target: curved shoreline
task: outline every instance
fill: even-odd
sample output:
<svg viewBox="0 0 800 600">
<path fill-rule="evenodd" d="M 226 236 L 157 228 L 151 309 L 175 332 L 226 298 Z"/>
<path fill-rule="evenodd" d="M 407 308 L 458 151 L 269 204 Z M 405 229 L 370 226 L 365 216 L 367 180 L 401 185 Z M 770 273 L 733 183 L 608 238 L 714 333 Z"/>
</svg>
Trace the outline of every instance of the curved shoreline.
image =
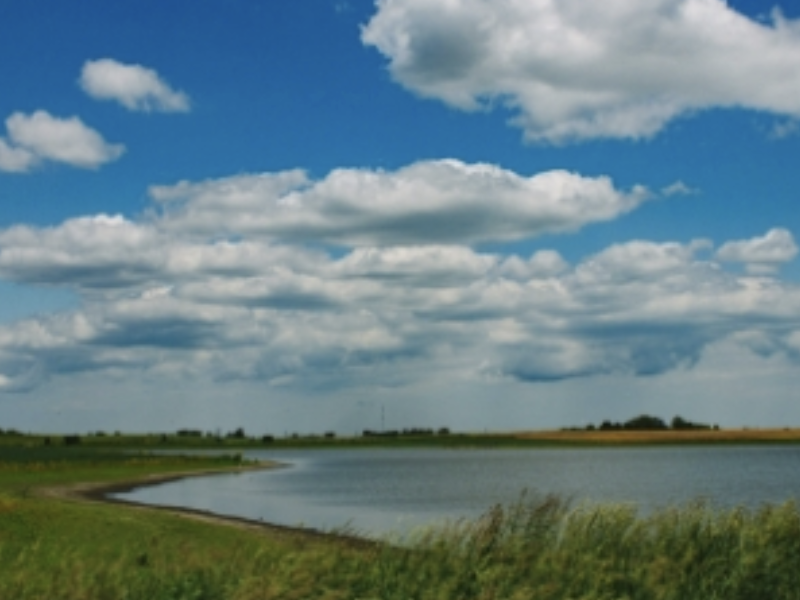
<svg viewBox="0 0 800 600">
<path fill-rule="evenodd" d="M 261 461 L 257 464 L 231 468 L 210 469 L 146 475 L 142 477 L 113 482 L 88 482 L 41 488 L 36 492 L 42 497 L 88 503 L 99 503 L 124 506 L 136 510 L 151 510 L 170 514 L 179 517 L 207 523 L 232 527 L 240 530 L 310 541 L 334 541 L 355 548 L 374 548 L 382 544 L 378 541 L 341 533 L 319 531 L 315 529 L 283 525 L 231 515 L 224 515 L 207 510 L 167 505 L 145 503 L 119 498 L 110 497 L 110 494 L 128 493 L 141 488 L 179 481 L 190 478 L 214 475 L 232 474 L 288 467 L 289 465 L 272 461 Z"/>
</svg>

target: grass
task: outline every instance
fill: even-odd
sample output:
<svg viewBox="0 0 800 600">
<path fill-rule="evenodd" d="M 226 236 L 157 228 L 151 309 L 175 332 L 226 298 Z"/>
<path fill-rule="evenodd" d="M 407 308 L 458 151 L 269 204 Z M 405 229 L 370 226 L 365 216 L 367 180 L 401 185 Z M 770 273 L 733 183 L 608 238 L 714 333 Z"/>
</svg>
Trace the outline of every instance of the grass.
<svg viewBox="0 0 800 600">
<path fill-rule="evenodd" d="M 314 539 L 297 535 L 260 534 L 182 518 L 165 512 L 44 497 L 38 493 L 43 487 L 89 481 L 119 481 L 156 473 L 237 466 L 238 458 L 138 457 L 60 448 L 47 457 L 38 450 L 0 453 L 0 598 L 17 600 L 46 599 L 250 600 L 263 599 L 501 600 L 544 599 L 715 600 L 800 599 L 800 511 L 794 503 L 751 509 L 716 510 L 699 502 L 642 516 L 626 505 L 576 505 L 555 497 L 526 496 L 513 506 L 492 508 L 482 518 L 420 532 L 406 542 L 357 547 L 332 539 Z"/>
</svg>

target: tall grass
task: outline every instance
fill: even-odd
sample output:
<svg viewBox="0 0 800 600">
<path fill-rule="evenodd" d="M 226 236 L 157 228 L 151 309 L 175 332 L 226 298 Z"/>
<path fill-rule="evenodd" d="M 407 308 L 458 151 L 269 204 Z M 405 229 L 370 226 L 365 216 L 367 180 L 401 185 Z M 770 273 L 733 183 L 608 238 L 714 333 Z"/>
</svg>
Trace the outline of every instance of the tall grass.
<svg viewBox="0 0 800 600">
<path fill-rule="evenodd" d="M 20 544 L 21 531 L 4 537 L 11 516 L 22 504 L 14 498 L 0 504 L 0 598 L 39 599 L 117 598 L 167 600 L 341 599 L 424 600 L 620 599 L 639 600 L 775 600 L 800 598 L 800 512 L 795 502 L 749 510 L 743 508 L 719 510 L 700 502 L 641 515 L 631 505 L 573 505 L 559 498 L 530 496 L 511 506 L 496 506 L 478 520 L 457 522 L 419 533 L 402 544 L 386 543 L 367 548 L 334 541 L 280 540 L 196 524 L 182 524 L 178 530 L 164 514 L 157 533 L 147 530 L 122 536 L 122 525 L 111 521 L 126 516 L 126 510 L 105 507 L 99 518 L 108 521 L 118 541 L 47 536 L 45 527 Z"/>
</svg>

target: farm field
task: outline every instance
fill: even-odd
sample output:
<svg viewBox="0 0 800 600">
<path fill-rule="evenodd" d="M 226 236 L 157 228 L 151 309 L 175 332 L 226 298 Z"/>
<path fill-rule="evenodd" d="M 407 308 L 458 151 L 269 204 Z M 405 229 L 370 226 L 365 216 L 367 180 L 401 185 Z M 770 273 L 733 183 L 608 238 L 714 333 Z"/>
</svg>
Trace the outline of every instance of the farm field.
<svg viewBox="0 0 800 600">
<path fill-rule="evenodd" d="M 800 428 L 768 428 L 766 429 L 741 429 L 719 430 L 710 429 L 647 431 L 589 431 L 585 430 L 575 431 L 566 430 L 552 431 L 517 432 L 509 435 L 515 439 L 529 441 L 570 443 L 623 444 L 668 444 L 697 443 L 800 443 Z"/>
</svg>

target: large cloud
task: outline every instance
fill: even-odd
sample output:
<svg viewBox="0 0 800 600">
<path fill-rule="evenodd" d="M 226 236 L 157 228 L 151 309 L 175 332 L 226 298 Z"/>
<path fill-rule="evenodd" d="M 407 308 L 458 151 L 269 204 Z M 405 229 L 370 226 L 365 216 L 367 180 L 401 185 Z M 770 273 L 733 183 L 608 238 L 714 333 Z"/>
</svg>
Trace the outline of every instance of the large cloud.
<svg viewBox="0 0 800 600">
<path fill-rule="evenodd" d="M 3 252 L 15 253 L 14 242 L 28 249 L 34 237 L 42 248 L 37 260 L 0 262 L 0 271 L 9 279 L 75 286 L 84 298 L 84 307 L 72 313 L 28 320 L 0 328 L 0 373 L 5 390 L 25 390 L 48 376 L 81 371 L 130 372 L 196 377 L 262 379 L 275 384 L 301 386 L 357 386 L 382 380 L 396 385 L 417 380 L 426 372 L 458 370 L 459 377 L 543 381 L 610 373 L 649 375 L 694 365 L 708 345 L 727 339 L 761 354 L 782 353 L 791 359 L 800 357 L 800 289 L 765 276 L 747 277 L 727 272 L 716 261 L 697 257 L 711 250 L 708 242 L 685 244 L 639 241 L 615 245 L 572 266 L 554 251 L 541 251 L 527 258 L 483 253 L 461 246 L 367 247 L 355 249 L 338 258 L 297 248 L 245 241 L 207 242 L 155 233 L 151 226 L 105 218 L 65 224 L 65 229 L 118 228 L 120 251 L 106 253 L 89 250 L 113 247 L 98 233 L 66 244 L 64 232 L 16 230 L 2 234 Z"/>
<path fill-rule="evenodd" d="M 83 67 L 79 83 L 86 93 L 99 100 L 115 100 L 130 110 L 138 111 L 185 112 L 190 111 L 190 100 L 184 92 L 173 90 L 154 70 L 135 64 L 124 64 L 112 59 L 105 58 L 86 62 Z"/>
<path fill-rule="evenodd" d="M 753 21 L 732 9 L 722 0 L 621 0 L 593 4 L 580 0 L 452 0 L 444 3 L 425 0 L 378 0 L 376 14 L 363 29 L 362 41 L 375 47 L 389 59 L 391 73 L 399 83 L 423 96 L 439 99 L 458 109 L 474 110 L 502 104 L 518 113 L 513 122 L 524 129 L 527 139 L 559 143 L 599 137 L 640 138 L 654 135 L 675 117 L 702 109 L 740 107 L 793 117 L 800 117 L 800 26 L 774 10 L 770 24 Z"/>
<path fill-rule="evenodd" d="M 391 245 L 421 243 L 468 243 L 522 239 L 544 234 L 577 230 L 588 223 L 611 220 L 635 208 L 649 196 L 645 189 L 638 187 L 629 192 L 618 191 L 607 177 L 589 178 L 563 171 L 552 171 L 528 177 L 488 164 L 467 164 L 453 159 L 420 162 L 393 172 L 358 169 L 337 169 L 318 182 L 310 181 L 301 170 L 151 188 L 151 195 L 166 207 L 163 226 L 203 233 L 258 235 L 290 241 L 323 241 L 348 245 Z"/>
<path fill-rule="evenodd" d="M 779 354 L 800 360 L 800 288 L 779 281 L 761 267 L 756 277 L 725 270 L 727 259 L 768 267 L 792 259 L 797 252 L 790 232 L 776 228 L 760 238 L 723 244 L 717 252 L 707 239 L 685 244 L 635 241 L 614 245 L 573 265 L 552 249 L 525 256 L 494 254 L 469 247 L 476 241 L 514 239 L 567 230 L 625 213 L 647 196 L 642 190 L 622 194 L 605 178 L 590 179 L 558 171 L 526 178 L 499 168 L 436 160 L 391 172 L 340 170 L 315 183 L 299 170 L 156 188 L 151 193 L 162 207 L 137 220 L 105 215 L 71 219 L 53 227 L 14 226 L 0 231 L 0 278 L 21 284 L 68 287 L 82 298 L 80 310 L 35 318 L 0 327 L 0 390 L 29 390 L 48 377 L 78 372 L 129 373 L 175 377 L 263 380 L 275 385 L 324 387 L 404 384 L 433 373 L 456 373 L 459 379 L 542 381 L 615 373 L 650 375 L 694 365 L 709 345 L 725 340 L 763 355 Z M 345 245 L 335 250 L 314 249 L 321 240 Z"/>
<path fill-rule="evenodd" d="M 0 139 L 0 170 L 15 172 L 25 172 L 42 161 L 60 162 L 79 168 L 94 169 L 105 163 L 115 160 L 125 152 L 124 145 L 107 143 L 99 133 L 86 125 L 78 117 L 62 118 L 54 117 L 45 111 L 39 110 L 30 115 L 17 112 L 6 119 L 6 126 L 8 133 L 8 141 Z"/>
</svg>

